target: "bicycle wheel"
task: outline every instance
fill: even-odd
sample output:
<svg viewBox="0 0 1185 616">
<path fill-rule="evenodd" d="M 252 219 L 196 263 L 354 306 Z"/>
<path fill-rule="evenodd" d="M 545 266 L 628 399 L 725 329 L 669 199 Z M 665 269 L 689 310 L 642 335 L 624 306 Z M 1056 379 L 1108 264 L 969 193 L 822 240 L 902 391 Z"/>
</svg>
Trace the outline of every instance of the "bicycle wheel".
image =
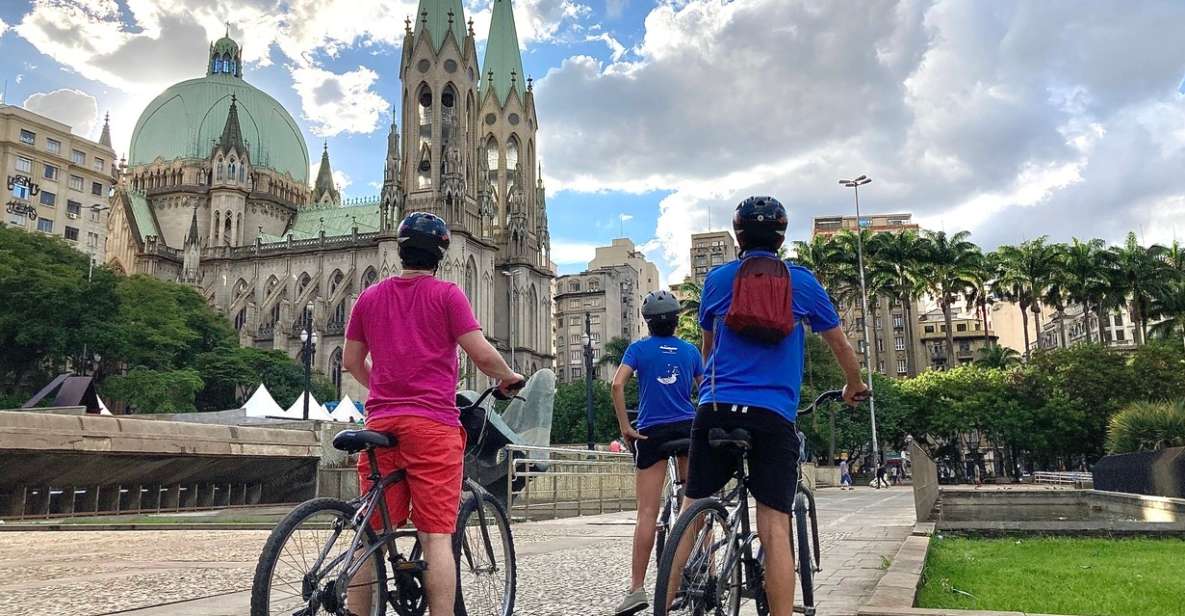
<svg viewBox="0 0 1185 616">
<path fill-rule="evenodd" d="M 346 603 L 347 589 L 356 595 L 360 587 L 352 582 L 349 589 L 338 579 L 349 563 L 349 551 L 354 535 L 352 521 L 356 509 L 347 503 L 336 499 L 321 498 L 311 500 L 297 506 L 273 529 L 262 551 L 254 576 L 251 599 L 251 616 L 336 614 Z M 386 572 L 381 553 L 376 551 L 359 572 L 358 577 L 366 576 L 372 578 L 364 583 L 369 588 L 370 610 L 361 612 L 351 606 L 351 611 L 369 616 L 383 616 L 387 601 Z M 368 527 L 362 545 L 367 548 L 377 540 Z"/>
<path fill-rule="evenodd" d="M 794 513 L 794 520 L 796 539 L 795 545 L 798 555 L 798 565 L 802 598 L 804 606 L 809 608 L 814 606 L 813 587 L 813 579 L 814 567 L 811 538 L 809 530 L 809 518 L 804 508 L 796 506 Z"/>
<path fill-rule="evenodd" d="M 516 562 L 509 518 L 502 504 L 486 491 L 467 494 L 459 510 L 457 528 L 453 537 L 458 579 L 455 612 L 457 616 L 509 616 L 513 613 L 516 594 Z"/>
<path fill-rule="evenodd" d="M 727 522 L 727 512 L 723 504 L 714 499 L 705 499 L 697 502 L 680 515 L 668 538 L 658 570 L 653 604 L 655 616 L 723 614 L 735 603 L 736 586 L 739 582 L 739 559 L 731 556 L 737 554 L 736 538 L 732 534 Z"/>
</svg>

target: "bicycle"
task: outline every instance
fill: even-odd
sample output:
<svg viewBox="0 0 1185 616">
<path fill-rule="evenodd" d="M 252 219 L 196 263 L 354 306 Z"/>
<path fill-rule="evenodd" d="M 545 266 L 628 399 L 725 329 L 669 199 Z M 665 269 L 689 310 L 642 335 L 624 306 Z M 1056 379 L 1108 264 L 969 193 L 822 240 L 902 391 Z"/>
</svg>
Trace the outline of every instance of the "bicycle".
<svg viewBox="0 0 1185 616">
<path fill-rule="evenodd" d="M 735 486 L 722 498 L 706 498 L 697 501 L 685 510 L 673 528 L 660 562 L 654 596 L 655 616 L 678 614 L 738 616 L 744 601 L 753 600 L 759 616 L 768 616 L 769 608 L 764 587 L 764 553 L 749 518 L 748 467 L 748 452 L 751 446 L 751 433 L 740 427 L 729 432 L 715 427 L 709 433 L 709 447 L 732 450 L 740 459 L 734 478 Z M 801 582 L 803 605 L 794 607 L 795 612 L 814 616 L 813 574 L 821 571 L 817 521 L 814 498 L 800 473 L 793 508 L 795 532 L 791 534 L 791 553 L 797 552 L 797 568 Z M 808 408 L 799 411 L 799 416 L 808 416 L 822 403 L 842 399 L 842 391 L 823 392 Z M 680 551 L 686 551 L 676 590 L 671 588 L 672 575 Z M 798 463 L 801 471 L 804 456 L 800 454 Z"/>
<path fill-rule="evenodd" d="M 395 446 L 393 436 L 369 430 L 346 430 L 335 435 L 332 446 L 351 454 L 365 451 L 371 465 L 371 490 L 350 501 L 319 497 L 298 505 L 273 529 L 263 549 L 254 576 L 251 599 L 251 616 L 318 616 L 383 616 L 389 607 L 400 616 L 421 616 L 427 612 L 423 575 L 427 568 L 415 529 L 393 529 L 383 494 L 387 488 L 405 479 L 407 471 L 400 469 L 380 478 L 375 448 Z M 510 616 L 514 610 L 517 568 L 509 517 L 502 504 L 473 480 L 465 478 L 453 545 L 458 580 L 455 604 L 456 616 Z M 367 614 L 352 614 L 346 607 L 347 590 L 369 587 L 371 609 Z M 482 405 L 490 395 L 501 400 L 510 399 L 493 386 L 481 394 L 476 401 L 460 409 L 465 426 L 473 425 L 473 414 L 485 411 Z M 364 583 L 353 583 L 362 568 L 372 568 L 372 579 Z M 485 417 L 481 415 L 481 432 L 469 443 L 476 447 L 484 436 Z M 397 542 L 404 540 L 412 542 L 406 557 Z M 381 521 L 381 534 L 371 527 L 376 514 Z M 352 541 L 339 544 L 338 540 L 352 532 Z"/>
<path fill-rule="evenodd" d="M 669 441 L 660 448 L 660 452 L 667 460 L 667 480 L 664 488 L 665 498 L 665 503 L 657 521 L 655 552 L 655 566 L 659 565 L 668 534 L 674 521 L 678 518 L 682 505 L 684 480 L 680 478 L 678 460 L 679 456 L 687 456 L 690 446 L 690 438 Z"/>
</svg>

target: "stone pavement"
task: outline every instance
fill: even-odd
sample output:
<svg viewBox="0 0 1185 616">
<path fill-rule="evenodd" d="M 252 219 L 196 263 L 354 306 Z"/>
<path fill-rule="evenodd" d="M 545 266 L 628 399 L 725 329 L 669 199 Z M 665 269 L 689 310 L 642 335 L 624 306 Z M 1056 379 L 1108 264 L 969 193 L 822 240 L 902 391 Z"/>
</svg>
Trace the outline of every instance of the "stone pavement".
<svg viewBox="0 0 1185 616">
<path fill-rule="evenodd" d="M 0 613 L 33 616 L 123 614 L 138 616 L 242 616 L 248 612 L 250 580 L 266 531 L 184 531 L 0 532 Z M 628 555 L 634 517 L 632 512 L 516 525 L 514 529 L 519 565 L 517 613 L 524 616 L 608 614 L 624 592 L 628 579 Z M 870 595 L 888 563 L 915 524 L 910 488 L 894 488 L 878 491 L 864 487 L 850 493 L 826 488 L 817 495 L 824 570 L 816 576 L 816 592 L 822 616 L 852 616 Z"/>
</svg>

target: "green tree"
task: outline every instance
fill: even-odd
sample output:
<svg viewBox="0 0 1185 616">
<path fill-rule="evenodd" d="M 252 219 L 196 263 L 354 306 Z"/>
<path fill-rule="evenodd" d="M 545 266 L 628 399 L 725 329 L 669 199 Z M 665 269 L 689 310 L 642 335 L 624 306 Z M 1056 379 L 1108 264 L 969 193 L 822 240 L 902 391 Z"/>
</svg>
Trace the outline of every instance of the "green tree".
<svg viewBox="0 0 1185 616">
<path fill-rule="evenodd" d="M 1061 267 L 1065 275 L 1065 289 L 1070 300 L 1082 305 L 1086 314 L 1095 314 L 1099 324 L 1099 342 L 1104 342 L 1102 324 L 1105 319 L 1105 302 L 1110 284 L 1111 256 L 1102 240 L 1094 239 L 1084 242 L 1075 237 L 1063 252 Z M 1086 331 L 1087 343 L 1092 342 L 1091 331 L 1088 317 Z"/>
<path fill-rule="evenodd" d="M 607 342 L 603 349 L 601 358 L 597 362 L 597 366 L 616 366 L 620 365 L 630 344 L 630 340 L 623 337 L 615 337 Z"/>
<path fill-rule="evenodd" d="M 702 346 L 702 331 L 699 326 L 698 319 L 698 313 L 702 295 L 702 287 L 693 281 L 687 280 L 681 286 L 680 291 L 683 296 L 681 303 L 681 311 L 675 335 L 689 342 L 698 348 Z"/>
<path fill-rule="evenodd" d="M 829 291 L 838 284 L 837 271 L 840 265 L 839 249 L 836 241 L 832 236 L 822 235 L 814 235 L 809 242 L 803 241 L 797 241 L 793 243 L 795 254 L 793 258 L 796 263 L 812 271 L 823 287 Z"/>
<path fill-rule="evenodd" d="M 909 231 L 901 233 L 885 233 L 878 251 L 878 258 L 871 264 L 870 271 L 871 275 L 876 281 L 875 285 L 897 301 L 902 308 L 905 324 L 914 324 L 915 317 L 913 311 L 914 302 L 924 293 L 926 286 L 923 274 L 925 254 L 924 245 L 915 233 Z M 906 353 L 907 371 L 911 374 L 916 373 L 916 359 L 912 351 L 915 347 L 913 336 L 913 327 L 904 327 L 906 349 L 911 351 Z"/>
<path fill-rule="evenodd" d="M 160 371 L 143 368 L 135 368 L 125 375 L 109 378 L 105 384 L 106 390 L 112 398 L 124 401 L 133 413 L 175 413 L 195 411 L 195 395 L 203 386 L 203 382 L 196 370 L 188 369 Z"/>
<path fill-rule="evenodd" d="M 1162 291 L 1167 280 L 1165 263 L 1160 258 L 1165 249 L 1159 246 L 1145 248 L 1138 243 L 1135 233 L 1129 232 L 1124 245 L 1110 248 L 1114 264 L 1116 293 L 1120 293 L 1130 301 L 1131 316 L 1136 325 L 1134 329 L 1137 346 L 1146 342 L 1152 300 Z"/>
<path fill-rule="evenodd" d="M 1174 341 L 1153 341 L 1136 349 L 1131 355 L 1129 362 L 1131 378 L 1131 391 L 1128 397 L 1132 400 L 1159 401 L 1185 400 L 1185 349 Z"/>
<path fill-rule="evenodd" d="M 1108 429 L 1107 450 L 1112 453 L 1123 453 L 1141 451 L 1154 451 L 1170 447 L 1185 447 L 1185 401 L 1178 401 L 1174 403 L 1138 402 L 1125 408 L 1110 419 Z"/>
<path fill-rule="evenodd" d="M 1040 315 L 1042 298 L 1049 286 L 1051 279 L 1057 271 L 1060 257 L 1057 247 L 1047 243 L 1047 237 L 1043 236 L 1036 239 L 1027 241 L 1018 246 L 1001 246 L 997 252 L 1000 258 L 1002 269 L 1001 276 L 1020 288 L 1019 294 L 1027 303 L 1034 316 L 1034 337 L 1039 339 L 1040 331 Z M 1030 356 L 1026 333 L 1026 358 Z"/>
<path fill-rule="evenodd" d="M 953 328 L 951 311 L 954 301 L 968 287 L 974 284 L 976 272 L 980 264 L 981 254 L 977 246 L 968 240 L 970 233 L 965 231 L 948 236 L 945 232 L 926 231 L 924 273 L 930 290 L 937 300 L 943 312 L 946 328 L 947 347 L 946 364 L 948 368 L 952 365 L 954 354 Z"/>
<path fill-rule="evenodd" d="M 209 307 L 203 298 L 191 288 L 142 275 L 120 279 L 118 290 L 120 309 L 114 320 L 114 327 L 120 332 L 125 343 L 118 353 L 129 367 L 140 366 L 160 370 L 185 367 L 201 354 L 222 346 L 237 346 L 237 339 L 228 321 Z"/>
<path fill-rule="evenodd" d="M 976 366 L 984 368 L 993 368 L 1002 369 L 1014 367 L 1020 363 L 1020 354 L 1014 349 L 1000 345 L 992 345 L 979 349 L 978 353 L 979 357 L 974 362 Z"/>
<path fill-rule="evenodd" d="M 1185 279 L 1168 282 L 1161 287 L 1158 294 L 1152 298 L 1148 306 L 1148 316 L 1152 319 L 1162 319 L 1158 322 L 1151 325 L 1150 332 L 1152 336 L 1167 339 L 1180 337 L 1185 345 Z"/>
</svg>

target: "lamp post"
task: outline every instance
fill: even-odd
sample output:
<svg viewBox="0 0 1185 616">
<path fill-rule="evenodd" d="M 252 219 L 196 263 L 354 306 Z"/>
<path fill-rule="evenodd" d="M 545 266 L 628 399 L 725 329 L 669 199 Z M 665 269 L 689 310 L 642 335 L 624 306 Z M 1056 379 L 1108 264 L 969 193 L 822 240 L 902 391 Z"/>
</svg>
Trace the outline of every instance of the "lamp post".
<svg viewBox="0 0 1185 616">
<path fill-rule="evenodd" d="M 303 420 L 309 420 L 309 403 L 311 387 L 311 370 L 313 358 L 318 340 L 317 332 L 312 331 L 312 321 L 313 305 L 311 301 L 306 307 L 306 327 L 301 330 L 300 337 L 302 345 L 301 352 L 305 373 L 305 380 L 303 404 Z"/>
<path fill-rule="evenodd" d="M 869 346 L 876 343 L 870 336 L 868 312 L 868 298 L 865 277 L 865 269 L 863 256 L 862 225 L 858 194 L 859 187 L 873 181 L 866 175 L 861 175 L 852 179 L 840 179 L 838 183 L 854 190 L 857 226 L 856 230 L 858 263 L 861 296 L 863 321 L 864 356 L 868 380 L 871 430 L 872 434 L 875 476 L 879 478 L 881 463 L 880 451 L 877 432 L 875 408 L 875 396 L 873 396 L 873 370 Z M 876 480 L 875 485 L 880 489 L 880 482 Z"/>
<path fill-rule="evenodd" d="M 593 343 L 591 335 L 591 313 L 585 312 L 585 332 L 582 339 L 584 347 L 584 357 L 586 388 L 586 411 L 587 433 L 587 446 L 590 451 L 595 450 L 593 398 Z"/>
</svg>

